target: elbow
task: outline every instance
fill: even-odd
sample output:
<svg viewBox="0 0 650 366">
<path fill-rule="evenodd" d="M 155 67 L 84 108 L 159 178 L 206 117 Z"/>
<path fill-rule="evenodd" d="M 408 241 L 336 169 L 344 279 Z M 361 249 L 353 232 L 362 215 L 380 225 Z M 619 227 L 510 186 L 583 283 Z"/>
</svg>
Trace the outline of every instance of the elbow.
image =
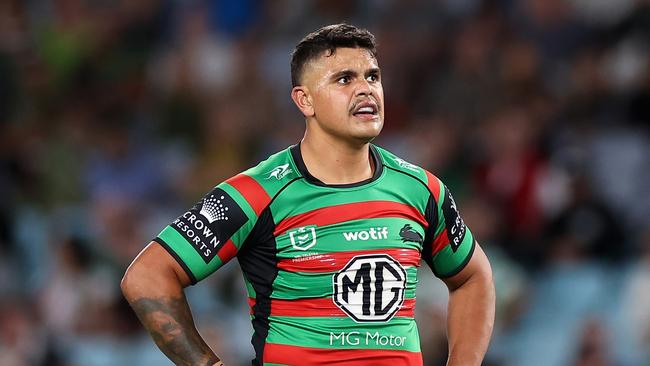
<svg viewBox="0 0 650 366">
<path fill-rule="evenodd" d="M 133 287 L 133 278 L 130 266 L 125 272 L 121 280 L 120 285 L 121 291 L 124 297 L 128 300 Z"/>
<path fill-rule="evenodd" d="M 179 294 L 189 281 L 183 282 L 174 268 L 174 265 L 178 266 L 180 272 L 182 270 L 171 256 L 162 253 L 167 253 L 161 247 L 149 245 L 140 253 L 126 270 L 121 280 L 120 286 L 122 294 L 129 302 L 144 297 L 148 297 L 165 296 L 169 294 Z"/>
<path fill-rule="evenodd" d="M 121 291 L 124 297 L 128 300 L 135 298 L 139 290 L 138 289 L 142 287 L 139 283 L 142 279 L 142 275 L 138 275 L 139 267 L 137 262 L 134 262 L 128 267 L 123 276 L 121 280 L 120 285 Z"/>
</svg>

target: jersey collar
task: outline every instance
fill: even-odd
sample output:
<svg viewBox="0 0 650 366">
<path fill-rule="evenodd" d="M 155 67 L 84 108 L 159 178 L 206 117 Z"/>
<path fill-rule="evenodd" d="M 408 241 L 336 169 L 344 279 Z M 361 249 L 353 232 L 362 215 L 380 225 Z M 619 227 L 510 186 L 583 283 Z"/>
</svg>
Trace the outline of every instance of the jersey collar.
<svg viewBox="0 0 650 366">
<path fill-rule="evenodd" d="M 296 166 L 300 173 L 309 183 L 320 186 L 338 188 L 347 188 L 358 187 L 367 184 L 376 180 L 380 177 L 383 171 L 383 164 L 379 155 L 374 145 L 370 144 L 370 155 L 375 167 L 375 169 L 372 177 L 359 182 L 344 184 L 327 184 L 318 179 L 310 174 L 304 162 L 300 149 L 300 142 L 290 148 L 291 154 Z"/>
</svg>

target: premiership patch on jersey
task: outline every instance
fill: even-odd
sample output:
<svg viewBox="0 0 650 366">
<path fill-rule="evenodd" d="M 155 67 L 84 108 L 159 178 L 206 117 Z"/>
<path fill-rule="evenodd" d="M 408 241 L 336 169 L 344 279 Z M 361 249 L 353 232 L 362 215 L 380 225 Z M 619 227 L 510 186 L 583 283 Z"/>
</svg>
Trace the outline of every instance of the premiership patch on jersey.
<svg viewBox="0 0 650 366">
<path fill-rule="evenodd" d="M 445 185 L 444 190 L 446 194 L 443 201 L 442 208 L 446 228 L 452 251 L 455 253 L 458 249 L 462 242 L 466 233 L 466 227 L 464 222 L 459 213 L 457 206 L 449 189 Z"/>
<path fill-rule="evenodd" d="M 191 245 L 205 262 L 207 264 L 215 257 L 218 251 L 242 225 L 248 221 L 248 217 L 230 196 L 220 188 L 216 188 L 191 209 L 175 220 L 171 226 L 175 228 Z"/>
</svg>

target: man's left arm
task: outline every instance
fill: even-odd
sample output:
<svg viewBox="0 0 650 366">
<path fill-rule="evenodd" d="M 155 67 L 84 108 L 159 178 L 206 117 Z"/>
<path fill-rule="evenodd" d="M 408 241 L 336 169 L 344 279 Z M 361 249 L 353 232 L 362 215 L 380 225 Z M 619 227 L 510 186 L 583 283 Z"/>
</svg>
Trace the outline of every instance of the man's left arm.
<svg viewBox="0 0 650 366">
<path fill-rule="evenodd" d="M 493 328 L 495 312 L 495 291 L 490 263 L 477 242 L 472 257 L 465 267 L 459 273 L 444 279 L 450 293 L 448 308 L 447 324 L 448 328 L 449 356 L 447 366 L 480 366 L 487 349 Z"/>
</svg>

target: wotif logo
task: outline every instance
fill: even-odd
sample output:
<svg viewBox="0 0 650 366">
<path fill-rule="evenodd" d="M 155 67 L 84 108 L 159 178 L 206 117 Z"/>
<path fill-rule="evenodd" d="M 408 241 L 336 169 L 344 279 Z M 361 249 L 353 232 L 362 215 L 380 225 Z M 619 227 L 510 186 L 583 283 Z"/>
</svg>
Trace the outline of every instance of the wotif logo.
<svg viewBox="0 0 650 366">
<path fill-rule="evenodd" d="M 366 241 L 370 239 L 375 240 L 388 239 L 388 227 L 378 227 L 376 228 L 370 228 L 369 230 L 365 230 L 353 232 L 344 232 L 343 235 L 346 241 L 358 241 L 356 240 Z"/>
</svg>

